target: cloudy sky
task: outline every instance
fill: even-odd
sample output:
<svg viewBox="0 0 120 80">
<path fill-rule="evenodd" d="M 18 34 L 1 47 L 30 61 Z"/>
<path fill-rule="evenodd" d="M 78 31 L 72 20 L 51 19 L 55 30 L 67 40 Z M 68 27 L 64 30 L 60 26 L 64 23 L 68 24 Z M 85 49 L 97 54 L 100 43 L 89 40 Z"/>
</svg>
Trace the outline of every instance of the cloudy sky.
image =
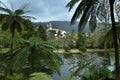
<svg viewBox="0 0 120 80">
<path fill-rule="evenodd" d="M 37 19 L 33 21 L 38 22 L 41 21 L 39 22 L 54 21 L 59 21 L 57 20 L 64 21 L 70 21 L 71 18 L 75 9 L 74 9 L 70 12 L 68 12 L 68 8 L 65 7 L 66 5 L 70 0 L 0 0 L 1 1 L 5 3 L 8 7 L 12 9 L 16 9 L 25 6 L 23 5 L 27 5 L 26 10 L 31 10 L 31 12 L 30 12 L 26 15 L 30 15 L 33 16 L 37 18 Z"/>
</svg>

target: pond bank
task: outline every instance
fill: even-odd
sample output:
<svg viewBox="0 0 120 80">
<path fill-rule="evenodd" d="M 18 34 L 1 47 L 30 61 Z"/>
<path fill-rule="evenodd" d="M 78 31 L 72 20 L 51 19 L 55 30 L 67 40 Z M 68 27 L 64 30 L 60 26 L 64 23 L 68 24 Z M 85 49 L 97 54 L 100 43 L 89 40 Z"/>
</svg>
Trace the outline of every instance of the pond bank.
<svg viewBox="0 0 120 80">
<path fill-rule="evenodd" d="M 83 53 L 83 51 L 79 51 L 78 49 L 71 49 L 67 52 L 63 49 L 57 49 L 52 52 L 59 53 L 67 53 L 65 54 L 69 53 L 67 54 L 72 53 Z M 86 52 L 106 52 L 104 51 L 109 52 L 114 52 L 114 51 L 113 47 L 112 49 L 87 49 Z M 5 49 L 0 49 L 0 53 L 4 53 L 10 50 L 7 48 L 3 48 Z"/>
<path fill-rule="evenodd" d="M 79 49 L 71 49 L 67 52 L 63 49 L 56 49 L 58 50 L 54 50 L 53 52 L 58 53 L 82 53 L 84 52 L 77 50 Z M 113 53 L 114 49 L 87 49 L 86 52 L 107 52 L 112 51 Z"/>
</svg>

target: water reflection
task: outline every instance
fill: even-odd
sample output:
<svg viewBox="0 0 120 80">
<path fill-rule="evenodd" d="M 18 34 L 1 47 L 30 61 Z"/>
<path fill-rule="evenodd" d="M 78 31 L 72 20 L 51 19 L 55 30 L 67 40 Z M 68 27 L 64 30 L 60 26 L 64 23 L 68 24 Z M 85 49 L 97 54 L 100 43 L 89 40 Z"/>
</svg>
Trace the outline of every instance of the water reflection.
<svg viewBox="0 0 120 80">
<path fill-rule="evenodd" d="M 98 55 L 99 56 L 100 57 L 104 57 L 105 64 L 103 65 L 107 65 L 107 69 L 111 70 L 109 71 L 114 71 L 114 61 L 115 63 L 114 58 L 114 54 L 111 52 L 107 53 L 109 52 L 95 52 L 93 53 L 84 53 L 80 54 L 81 53 L 71 54 L 59 54 L 59 55 L 63 61 L 63 63 L 61 67 L 60 74 L 56 73 L 53 73 L 52 76 L 54 80 L 70 80 L 70 77 L 74 71 L 79 67 L 77 66 L 81 66 L 78 64 L 83 63 L 88 63 L 83 61 L 85 60 L 82 60 L 84 59 L 83 54 L 85 54 L 86 57 L 86 55 L 87 54 L 89 57 L 86 58 L 90 58 L 91 59 L 86 59 L 86 60 L 90 60 L 94 58 L 94 57 Z M 76 77 L 76 79 L 74 78 L 73 80 L 81 80 L 81 75 L 83 75 L 87 69 L 88 68 L 85 68 L 79 72 L 77 73 L 79 73 Z M 98 58 L 94 60 L 98 60 L 98 62 L 102 60 L 102 58 L 98 59 Z M 88 55 L 90 54 L 91 55 L 96 54 L 97 54 L 97 55 L 91 56 Z M 93 63 L 88 66 L 90 66 L 94 64 L 95 64 L 97 63 Z M 98 67 L 100 67 L 99 65 Z"/>
</svg>

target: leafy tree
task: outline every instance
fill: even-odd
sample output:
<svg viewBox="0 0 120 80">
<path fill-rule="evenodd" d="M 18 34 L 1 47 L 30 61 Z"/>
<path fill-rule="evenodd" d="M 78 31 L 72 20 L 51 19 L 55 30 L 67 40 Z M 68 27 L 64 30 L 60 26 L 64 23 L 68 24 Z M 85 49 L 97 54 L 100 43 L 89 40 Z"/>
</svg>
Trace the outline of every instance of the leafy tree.
<svg viewBox="0 0 120 80">
<path fill-rule="evenodd" d="M 99 30 L 94 32 L 94 34 L 100 35 L 99 36 L 97 39 L 97 41 L 95 41 L 98 45 L 103 46 L 105 45 L 103 45 L 105 41 L 106 43 L 106 48 L 112 48 L 113 47 L 113 43 L 114 39 L 113 41 L 112 30 L 111 25 L 107 26 L 109 27 L 104 27 L 100 29 Z M 118 42 L 119 44 L 120 40 L 119 42 L 120 37 L 120 32 L 119 34 L 120 30 L 120 26 L 119 28 L 120 23 L 118 22 L 114 23 L 116 24 L 116 28 L 118 33 L 117 32 Z M 95 36 L 94 35 L 94 37 L 95 37 Z"/>
<path fill-rule="evenodd" d="M 47 40 L 47 36 L 45 26 L 40 25 L 36 31 L 34 36 L 39 37 L 43 39 L 45 42 Z"/>
<path fill-rule="evenodd" d="M 87 24 L 88 19 L 91 19 L 89 20 L 91 27 L 90 25 L 90 29 L 93 31 L 96 27 L 97 17 L 99 14 L 97 13 L 101 12 L 106 11 L 106 9 L 105 11 L 106 7 L 102 6 L 107 4 L 103 1 L 108 1 L 109 7 L 108 9 L 110 9 L 110 13 L 112 25 L 112 30 L 114 41 L 115 56 L 115 60 L 116 74 L 116 80 L 119 80 L 120 78 L 119 63 L 119 53 L 117 39 L 118 41 L 117 33 L 115 25 L 114 10 L 114 4 L 115 0 L 108 0 L 110 1 L 106 0 L 99 0 L 101 1 L 97 0 L 71 0 L 67 5 L 68 8 L 69 6 L 69 11 L 72 9 L 75 4 L 79 2 L 78 7 L 77 7 L 75 12 L 71 20 L 71 24 L 75 23 L 78 18 L 80 18 L 79 26 L 79 30 L 80 32 L 84 29 L 86 22 Z M 81 19 L 80 17 L 81 15 Z"/>
<path fill-rule="evenodd" d="M 86 51 L 86 35 L 83 33 L 78 33 L 79 37 L 76 43 L 77 48 L 82 51 Z"/>
<path fill-rule="evenodd" d="M 106 35 L 109 31 L 111 29 L 111 25 L 110 24 L 102 23 L 104 25 L 104 24 L 108 26 L 104 26 L 103 26 L 97 30 L 96 30 L 89 36 L 87 41 L 89 45 L 90 43 L 91 45 L 91 47 L 98 48 L 104 48 L 104 49 L 108 48 L 112 48 L 113 46 L 113 39 L 111 39 L 112 35 L 112 32 L 108 38 Z"/>
</svg>

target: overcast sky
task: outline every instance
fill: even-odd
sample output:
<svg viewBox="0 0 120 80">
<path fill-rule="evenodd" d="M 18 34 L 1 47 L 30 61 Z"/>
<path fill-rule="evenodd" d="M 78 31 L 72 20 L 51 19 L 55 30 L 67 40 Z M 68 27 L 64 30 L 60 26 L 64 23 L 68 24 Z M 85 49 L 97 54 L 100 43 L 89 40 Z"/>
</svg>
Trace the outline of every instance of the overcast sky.
<svg viewBox="0 0 120 80">
<path fill-rule="evenodd" d="M 9 5 L 9 9 L 11 7 L 12 9 L 16 9 L 21 7 L 26 4 L 27 6 L 27 10 L 29 10 L 33 11 L 26 15 L 30 15 L 33 16 L 37 18 L 37 19 L 33 21 L 37 22 L 41 22 L 54 21 L 59 21 L 57 20 L 64 21 L 70 21 L 71 18 L 73 14 L 74 10 L 74 9 L 70 12 L 68 12 L 68 8 L 65 7 L 66 5 L 70 0 L 0 0 L 0 1 L 4 2 L 8 7 Z"/>
</svg>

